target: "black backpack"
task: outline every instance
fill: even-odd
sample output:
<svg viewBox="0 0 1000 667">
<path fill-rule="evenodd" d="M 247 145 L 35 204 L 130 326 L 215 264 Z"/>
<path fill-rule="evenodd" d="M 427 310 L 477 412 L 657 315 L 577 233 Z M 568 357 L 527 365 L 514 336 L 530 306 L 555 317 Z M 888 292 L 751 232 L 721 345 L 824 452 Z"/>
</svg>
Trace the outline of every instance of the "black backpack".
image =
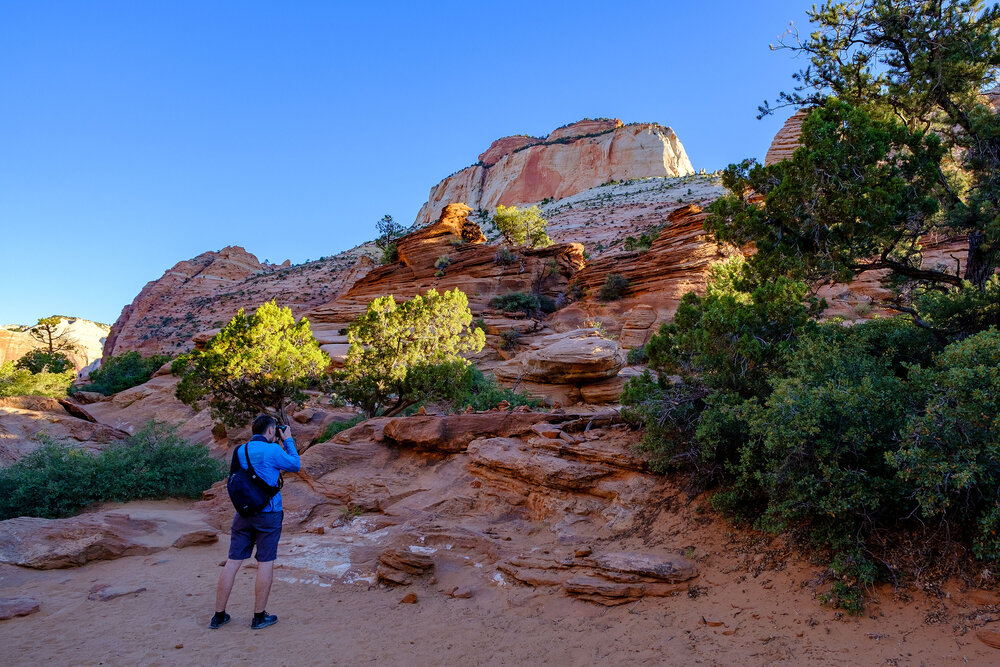
<svg viewBox="0 0 1000 667">
<path fill-rule="evenodd" d="M 247 463 L 247 469 L 242 468 L 239 462 L 238 455 L 239 448 L 234 452 L 227 482 L 227 489 L 231 500 L 238 514 L 244 517 L 252 517 L 258 515 L 264 509 L 283 486 L 280 475 L 277 486 L 271 486 L 258 476 L 250 461 L 248 447 L 248 442 L 244 446 L 244 452 Z"/>
</svg>

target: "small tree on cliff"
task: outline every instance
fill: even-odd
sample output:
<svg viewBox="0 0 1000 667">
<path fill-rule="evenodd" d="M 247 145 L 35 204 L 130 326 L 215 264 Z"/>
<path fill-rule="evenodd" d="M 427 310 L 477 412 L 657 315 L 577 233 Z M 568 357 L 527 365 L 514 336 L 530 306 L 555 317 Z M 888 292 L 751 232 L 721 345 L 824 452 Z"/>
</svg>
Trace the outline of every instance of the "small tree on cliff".
<svg viewBox="0 0 1000 667">
<path fill-rule="evenodd" d="M 514 206 L 507 207 L 500 204 L 492 220 L 507 242 L 512 245 L 525 245 L 532 248 L 545 247 L 553 243 L 546 233 L 548 221 L 542 217 L 540 209 L 536 206 L 521 210 Z"/>
<path fill-rule="evenodd" d="M 181 356 L 172 364 L 172 373 L 183 376 L 176 390 L 176 398 L 193 407 L 207 397 L 213 418 L 229 426 L 243 425 L 256 414 L 268 413 L 285 420 L 285 409 L 292 404 L 300 404 L 307 398 L 303 391 L 309 382 L 319 379 L 329 363 L 329 357 L 319 349 L 319 345 L 311 333 L 308 320 L 302 318 L 296 322 L 290 309 L 279 307 L 273 301 L 262 304 L 250 317 L 241 308 L 233 319 L 201 349 Z"/>
<path fill-rule="evenodd" d="M 375 416 L 383 407 L 390 405 L 383 414 L 394 415 L 421 400 L 451 397 L 456 391 L 470 363 L 459 355 L 466 352 L 479 352 L 486 342 L 482 329 L 471 327 L 472 319 L 466 295 L 458 289 L 439 294 L 434 289 L 398 305 L 393 296 L 380 297 L 370 303 L 365 313 L 348 327 L 349 348 L 344 368 L 332 374 L 334 389 L 344 398 L 360 408 L 369 416 Z"/>
<path fill-rule="evenodd" d="M 37 349 L 29 352 L 22 356 L 16 363 L 17 368 L 28 370 L 31 374 L 36 374 L 44 372 L 55 373 L 62 373 L 72 368 L 73 364 L 66 355 L 60 352 L 52 352 L 42 349 Z"/>
<path fill-rule="evenodd" d="M 57 352 L 74 350 L 77 346 L 76 342 L 70 334 L 68 328 L 60 330 L 60 324 L 65 318 L 61 316 L 52 316 L 39 319 L 36 325 L 30 328 L 28 333 L 36 340 L 45 345 L 50 354 Z"/>
<path fill-rule="evenodd" d="M 375 241 L 377 247 L 381 249 L 382 253 L 382 263 L 385 264 L 393 262 L 397 260 L 397 254 L 395 240 L 403 234 L 403 226 L 393 220 L 391 215 L 385 214 L 377 223 L 378 236 Z"/>
</svg>

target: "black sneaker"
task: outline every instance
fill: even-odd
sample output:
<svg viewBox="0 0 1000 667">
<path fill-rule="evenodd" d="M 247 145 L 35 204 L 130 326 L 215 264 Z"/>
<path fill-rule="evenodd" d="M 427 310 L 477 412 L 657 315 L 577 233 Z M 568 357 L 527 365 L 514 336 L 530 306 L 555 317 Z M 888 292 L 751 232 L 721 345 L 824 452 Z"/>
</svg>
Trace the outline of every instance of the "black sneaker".
<svg viewBox="0 0 1000 667">
<path fill-rule="evenodd" d="M 221 626 L 227 623 L 231 620 L 231 616 L 227 613 L 223 612 L 217 612 L 213 617 L 210 622 L 209 627 L 211 629 L 217 629 Z"/>
<path fill-rule="evenodd" d="M 255 616 L 252 621 L 251 628 L 254 630 L 262 629 L 277 623 L 278 617 L 274 615 L 267 614 L 266 612 L 262 612 L 263 616 L 259 618 Z"/>
</svg>

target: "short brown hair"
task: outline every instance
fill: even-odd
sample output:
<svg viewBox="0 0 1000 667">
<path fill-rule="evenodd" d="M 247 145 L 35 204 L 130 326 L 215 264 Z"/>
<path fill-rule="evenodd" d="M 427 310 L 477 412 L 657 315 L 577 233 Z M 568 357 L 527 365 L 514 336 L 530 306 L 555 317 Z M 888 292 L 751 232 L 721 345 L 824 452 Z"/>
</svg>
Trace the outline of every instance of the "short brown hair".
<svg viewBox="0 0 1000 667">
<path fill-rule="evenodd" d="M 261 435 L 265 433 L 269 427 L 276 425 L 277 421 L 269 415 L 261 414 L 253 420 L 251 430 L 254 435 Z"/>
</svg>

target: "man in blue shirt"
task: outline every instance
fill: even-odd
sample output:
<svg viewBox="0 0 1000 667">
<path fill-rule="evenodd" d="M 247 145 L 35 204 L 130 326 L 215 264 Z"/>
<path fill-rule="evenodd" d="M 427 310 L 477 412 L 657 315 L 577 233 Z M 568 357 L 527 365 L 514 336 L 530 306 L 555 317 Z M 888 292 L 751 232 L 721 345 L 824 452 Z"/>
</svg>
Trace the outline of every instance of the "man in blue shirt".
<svg viewBox="0 0 1000 667">
<path fill-rule="evenodd" d="M 281 496 L 279 491 L 259 515 L 251 517 L 234 516 L 231 528 L 231 540 L 227 562 L 220 575 L 217 587 L 216 612 L 210 623 L 210 628 L 217 628 L 231 620 L 225 609 L 237 574 L 244 560 L 249 557 L 255 545 L 258 570 L 255 585 L 254 616 L 250 627 L 260 630 L 277 622 L 277 616 L 266 613 L 265 608 L 273 578 L 273 567 L 281 531 L 283 514 Z M 300 460 L 288 425 L 278 431 L 276 419 L 266 415 L 260 415 L 252 423 L 253 436 L 245 448 L 241 445 L 236 454 L 240 466 L 247 469 L 247 453 L 258 476 L 269 485 L 277 486 L 281 471 L 297 472 L 300 468 Z"/>
</svg>

